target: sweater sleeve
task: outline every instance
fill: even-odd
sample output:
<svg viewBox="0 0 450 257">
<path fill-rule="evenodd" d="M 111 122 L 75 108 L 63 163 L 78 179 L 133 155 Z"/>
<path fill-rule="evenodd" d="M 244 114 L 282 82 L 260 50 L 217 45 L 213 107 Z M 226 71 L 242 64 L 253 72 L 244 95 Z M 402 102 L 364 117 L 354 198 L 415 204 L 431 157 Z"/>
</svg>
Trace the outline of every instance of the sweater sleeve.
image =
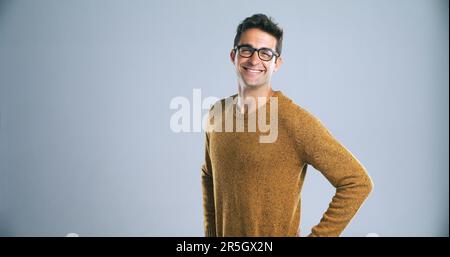
<svg viewBox="0 0 450 257">
<path fill-rule="evenodd" d="M 212 167 L 210 158 L 209 145 L 209 134 L 210 133 L 206 132 L 205 141 L 205 159 L 201 169 L 202 190 L 203 196 L 204 223 L 204 232 L 206 237 L 212 237 L 216 236 L 216 232 L 215 211 L 213 183 L 212 171 Z"/>
<path fill-rule="evenodd" d="M 370 193 L 373 187 L 372 181 L 362 164 L 340 143 L 339 143 L 319 120 L 307 111 L 302 109 L 300 112 L 301 119 L 295 119 L 301 123 L 296 124 L 297 129 L 296 136 L 297 143 L 300 144 L 301 154 L 304 161 L 312 166 L 323 174 L 326 178 L 336 189 L 335 195 L 333 196 L 328 208 L 318 224 L 312 228 L 312 232 L 307 236 L 312 237 L 339 236 L 354 216 Z"/>
</svg>

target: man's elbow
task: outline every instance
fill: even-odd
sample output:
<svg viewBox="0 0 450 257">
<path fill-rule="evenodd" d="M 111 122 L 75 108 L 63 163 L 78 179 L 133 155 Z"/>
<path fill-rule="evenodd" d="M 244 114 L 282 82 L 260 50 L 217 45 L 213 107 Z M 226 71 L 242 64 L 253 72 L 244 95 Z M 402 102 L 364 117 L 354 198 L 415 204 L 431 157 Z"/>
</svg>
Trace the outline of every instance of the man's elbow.
<svg viewBox="0 0 450 257">
<path fill-rule="evenodd" d="M 372 191 L 373 191 L 374 185 L 374 184 L 370 176 L 366 175 L 362 184 L 361 182 L 361 188 L 362 194 L 364 198 L 367 198 Z"/>
</svg>

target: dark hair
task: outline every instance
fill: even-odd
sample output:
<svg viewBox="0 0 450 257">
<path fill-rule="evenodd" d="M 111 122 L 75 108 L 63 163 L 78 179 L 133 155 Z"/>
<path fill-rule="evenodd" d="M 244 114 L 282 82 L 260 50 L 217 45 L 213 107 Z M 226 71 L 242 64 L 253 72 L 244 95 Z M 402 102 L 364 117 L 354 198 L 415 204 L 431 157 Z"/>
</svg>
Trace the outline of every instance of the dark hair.
<svg viewBox="0 0 450 257">
<path fill-rule="evenodd" d="M 274 36 L 277 39 L 276 50 L 281 56 L 282 47 L 283 31 L 278 25 L 278 24 L 273 21 L 271 17 L 268 17 L 264 14 L 255 14 L 245 19 L 238 25 L 234 42 L 234 47 L 236 47 L 240 40 L 242 33 L 249 29 L 253 28 L 257 28 Z"/>
</svg>

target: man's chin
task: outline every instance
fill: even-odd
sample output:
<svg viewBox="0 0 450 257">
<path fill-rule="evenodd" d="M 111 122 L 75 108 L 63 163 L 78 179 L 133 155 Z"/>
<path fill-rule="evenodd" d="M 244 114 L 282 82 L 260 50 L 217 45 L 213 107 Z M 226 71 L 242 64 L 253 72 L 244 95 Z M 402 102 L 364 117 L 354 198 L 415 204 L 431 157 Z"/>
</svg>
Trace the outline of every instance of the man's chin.
<svg viewBox="0 0 450 257">
<path fill-rule="evenodd" d="M 251 88 L 258 88 L 263 86 L 267 83 L 258 82 L 254 82 L 246 81 L 244 79 L 244 84 L 245 82 L 246 87 Z"/>
<path fill-rule="evenodd" d="M 264 86 L 270 83 L 269 82 L 269 81 L 265 79 L 261 78 L 257 79 L 249 79 L 243 76 L 239 76 L 239 80 L 241 85 L 246 87 L 247 88 L 252 89 L 256 89 Z"/>
</svg>

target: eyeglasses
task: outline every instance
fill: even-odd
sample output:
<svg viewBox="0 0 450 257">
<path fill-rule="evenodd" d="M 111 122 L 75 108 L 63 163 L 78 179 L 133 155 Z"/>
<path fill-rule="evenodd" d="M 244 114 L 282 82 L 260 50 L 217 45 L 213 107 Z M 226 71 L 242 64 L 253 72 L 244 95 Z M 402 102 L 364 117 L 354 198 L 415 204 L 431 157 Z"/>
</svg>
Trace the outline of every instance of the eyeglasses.
<svg viewBox="0 0 450 257">
<path fill-rule="evenodd" d="M 239 45 L 234 48 L 239 54 L 242 57 L 246 58 L 250 58 L 254 53 L 256 51 L 258 52 L 258 56 L 261 60 L 266 61 L 270 61 L 275 55 L 276 59 L 280 55 L 273 50 L 269 48 L 261 48 L 257 49 L 252 47 L 248 45 Z"/>
</svg>

